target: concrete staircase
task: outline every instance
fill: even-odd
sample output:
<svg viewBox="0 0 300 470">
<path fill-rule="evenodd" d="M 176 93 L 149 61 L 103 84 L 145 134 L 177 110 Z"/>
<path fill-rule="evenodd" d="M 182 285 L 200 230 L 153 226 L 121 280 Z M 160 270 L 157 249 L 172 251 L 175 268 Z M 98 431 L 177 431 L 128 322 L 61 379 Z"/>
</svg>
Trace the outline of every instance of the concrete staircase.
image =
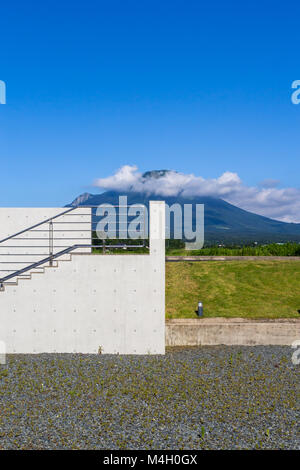
<svg viewBox="0 0 300 470">
<path fill-rule="evenodd" d="M 32 279 L 34 275 L 38 275 L 43 274 L 49 269 L 57 269 L 60 267 L 60 263 L 73 261 L 72 260 L 72 254 L 67 254 L 69 255 L 64 255 L 60 258 L 50 264 L 48 263 L 40 267 L 36 268 L 35 268 L 25 273 L 27 274 L 21 274 L 17 276 L 10 281 L 6 281 L 2 283 L 2 286 L 0 286 L 0 292 L 4 292 L 5 291 L 7 287 L 11 287 L 12 286 L 14 287 L 19 285 L 19 281 L 30 280 Z"/>
<path fill-rule="evenodd" d="M 16 217 L 12 217 L 9 210 L 4 210 L 0 214 L 0 291 L 3 292 L 7 286 L 19 286 L 19 281 L 30 280 L 34 274 L 43 274 L 47 268 L 58 268 L 61 261 L 70 261 L 74 252 L 91 253 L 92 238 L 92 213 L 90 208 L 82 208 L 74 207 L 63 210 L 59 208 L 56 213 L 53 209 L 49 209 L 50 217 L 38 209 L 17 210 Z M 31 226 L 27 226 L 30 220 L 34 222 Z M 38 213 L 41 217 L 40 222 L 37 218 Z"/>
</svg>

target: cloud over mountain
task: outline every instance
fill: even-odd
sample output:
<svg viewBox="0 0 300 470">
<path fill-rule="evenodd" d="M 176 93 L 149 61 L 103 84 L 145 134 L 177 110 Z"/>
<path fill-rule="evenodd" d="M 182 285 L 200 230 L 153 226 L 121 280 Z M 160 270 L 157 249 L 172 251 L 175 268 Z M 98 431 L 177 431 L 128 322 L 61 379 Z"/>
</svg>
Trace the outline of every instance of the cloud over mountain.
<svg viewBox="0 0 300 470">
<path fill-rule="evenodd" d="M 300 189 L 294 188 L 278 188 L 278 180 L 265 180 L 257 186 L 248 186 L 243 183 L 237 173 L 227 171 L 217 178 L 206 179 L 192 174 L 186 174 L 170 170 L 164 170 L 149 172 L 142 174 L 135 165 L 124 165 L 112 175 L 105 178 L 100 178 L 95 181 L 94 185 L 103 190 L 110 190 L 128 192 L 132 191 L 163 196 L 180 196 L 184 197 L 207 196 L 218 197 L 243 209 L 286 222 L 300 222 Z"/>
</svg>

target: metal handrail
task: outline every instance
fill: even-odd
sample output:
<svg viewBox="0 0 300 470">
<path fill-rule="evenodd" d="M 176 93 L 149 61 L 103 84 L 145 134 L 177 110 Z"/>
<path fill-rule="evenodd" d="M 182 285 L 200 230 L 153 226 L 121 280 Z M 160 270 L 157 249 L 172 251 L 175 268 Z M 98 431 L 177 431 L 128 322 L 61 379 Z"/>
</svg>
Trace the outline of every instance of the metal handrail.
<svg viewBox="0 0 300 470">
<path fill-rule="evenodd" d="M 51 255 L 43 259 L 17 271 L 12 274 L 8 275 L 1 279 L 0 280 L 0 288 L 3 288 L 3 283 L 13 278 L 25 273 L 30 270 L 34 269 L 50 261 L 50 262 L 54 259 L 69 253 L 75 249 L 83 247 L 89 247 L 89 245 L 73 245 L 73 246 L 66 248 L 66 249 Z"/>
<path fill-rule="evenodd" d="M 23 274 L 30 270 L 34 269 L 48 262 L 50 262 L 59 257 L 69 253 L 79 248 L 89 248 L 93 247 L 102 248 L 104 245 L 86 245 L 76 244 L 72 246 L 51 255 L 50 255 L 43 259 L 30 265 L 0 279 L 0 288 L 3 288 L 3 283 L 13 278 Z M 140 248 L 142 245 L 130 245 L 130 248 Z M 114 245 L 113 248 L 123 248 L 125 245 Z"/>
<path fill-rule="evenodd" d="M 145 247 L 145 239 L 143 245 L 107 244 L 103 239 L 103 244 L 94 244 L 93 240 L 99 240 L 98 235 L 95 239 L 93 236 L 95 222 L 92 221 L 93 211 L 87 214 L 69 214 L 79 208 L 85 208 L 92 209 L 100 206 L 74 206 L 64 211 L 5 238 L 0 241 L 0 248 L 49 248 L 49 255 L 38 261 L 25 260 L 21 261 L 13 261 L 12 264 L 26 264 L 28 265 L 18 270 L 4 269 L 0 270 L 10 273 L 0 279 L 0 289 L 2 290 L 5 282 L 10 280 L 47 263 L 51 266 L 53 265 L 53 260 L 71 252 L 79 248 L 95 248 L 99 249 L 103 248 L 103 252 L 107 249 L 112 249 L 128 247 L 129 248 L 140 248 Z M 70 246 L 56 245 L 56 241 L 62 241 L 73 240 L 77 237 L 56 237 L 53 232 L 63 232 L 66 230 L 53 229 L 53 223 L 63 224 L 69 224 L 70 221 L 55 222 L 54 220 L 67 214 L 74 215 L 91 215 L 91 222 L 70 222 L 76 224 L 89 223 L 91 228 L 87 229 L 68 229 L 67 232 L 88 232 L 92 236 L 86 237 L 80 237 L 80 242 L 87 240 L 91 242 L 88 244 L 77 243 Z M 50 232 L 48 237 L 49 245 L 36 245 L 24 246 L 20 245 L 12 246 L 6 246 L 1 244 L 11 239 L 22 240 L 28 240 L 29 238 L 19 236 L 29 232 Z M 43 256 L 43 253 L 5 253 L 2 255 L 0 252 L 0 256 Z M 45 224 L 49 224 L 49 228 L 45 230 L 35 230 Z M 29 240 L 41 240 L 46 241 L 45 238 L 34 237 Z M 2 261 L 1 264 L 11 264 L 11 261 Z M 55 253 L 55 248 L 65 248 Z M 115 207 L 130 207 L 128 206 L 112 206 Z M 139 207 L 146 207 L 140 203 Z M 143 221 L 145 225 L 145 215 Z M 119 222 L 119 225 L 123 224 Z"/>
<path fill-rule="evenodd" d="M 31 226 L 21 231 L 9 236 L 4 239 L 0 240 L 0 244 L 8 240 L 9 240 L 29 231 L 33 231 L 35 228 L 47 223 L 51 222 L 55 219 L 71 212 L 79 208 L 96 208 L 100 207 L 95 205 L 91 205 L 89 206 L 74 206 L 71 208 L 45 220 Z M 129 207 L 131 206 L 114 205 L 110 205 L 110 207 L 116 207 L 120 208 Z M 143 204 L 136 204 L 136 206 L 145 207 Z M 72 223 L 70 222 L 59 222 L 62 223 Z M 79 214 L 82 215 L 91 215 L 89 214 Z M 79 231 L 86 231 L 84 230 L 76 230 Z M 91 225 L 94 225 L 93 221 Z M 80 222 L 81 223 L 86 223 L 84 222 Z M 73 231 L 77 231 L 75 230 L 70 230 Z M 74 223 L 78 223 L 78 222 L 74 222 Z M 58 231 L 60 230 L 56 230 L 54 231 Z"/>
<path fill-rule="evenodd" d="M 6 238 L 2 240 L 0 240 L 0 243 L 2 243 L 8 240 L 18 236 L 22 234 L 46 223 L 50 222 L 55 219 L 72 211 L 78 208 L 80 206 L 76 206 L 52 217 L 45 220 L 34 225 L 19 232 L 9 236 Z"/>
</svg>

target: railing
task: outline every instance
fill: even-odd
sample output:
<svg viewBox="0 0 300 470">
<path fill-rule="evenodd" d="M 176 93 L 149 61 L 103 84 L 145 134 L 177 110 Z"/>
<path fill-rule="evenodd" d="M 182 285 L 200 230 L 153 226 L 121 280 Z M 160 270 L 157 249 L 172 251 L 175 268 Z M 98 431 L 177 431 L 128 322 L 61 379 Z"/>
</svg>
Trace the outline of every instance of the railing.
<svg viewBox="0 0 300 470">
<path fill-rule="evenodd" d="M 90 254 L 102 249 L 104 255 L 108 250 L 121 249 L 134 249 L 147 248 L 145 235 L 146 231 L 146 212 L 144 209 L 144 225 L 141 231 L 143 235 L 140 239 L 140 243 L 136 244 L 126 242 L 118 243 L 112 242 L 103 236 L 102 241 L 97 234 L 97 225 L 100 217 L 96 215 L 96 210 L 97 206 L 77 206 L 66 210 L 52 217 L 31 226 L 5 238 L 0 241 L 0 289 L 8 281 L 22 275 L 48 264 L 52 267 L 54 260 L 75 251 L 78 254 Z M 123 222 L 119 222 L 118 230 Z M 121 206 L 113 206 L 120 209 Z M 78 217 L 77 221 L 74 217 Z"/>
</svg>

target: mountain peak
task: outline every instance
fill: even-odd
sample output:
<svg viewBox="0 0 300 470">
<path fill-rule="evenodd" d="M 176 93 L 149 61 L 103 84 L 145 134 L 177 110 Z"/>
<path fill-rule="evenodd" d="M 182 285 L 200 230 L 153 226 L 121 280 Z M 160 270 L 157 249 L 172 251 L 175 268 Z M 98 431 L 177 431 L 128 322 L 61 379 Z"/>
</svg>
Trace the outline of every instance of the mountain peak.
<svg viewBox="0 0 300 470">
<path fill-rule="evenodd" d="M 93 195 L 87 192 L 80 195 L 76 198 L 73 201 L 70 205 L 73 206 L 77 206 L 86 203 L 89 199 L 93 197 Z"/>
<path fill-rule="evenodd" d="M 150 178 L 157 179 L 163 177 L 169 173 L 173 173 L 173 171 L 172 170 L 168 170 L 165 169 L 161 170 L 153 170 L 145 172 L 142 176 L 145 179 L 152 179 Z"/>
</svg>

